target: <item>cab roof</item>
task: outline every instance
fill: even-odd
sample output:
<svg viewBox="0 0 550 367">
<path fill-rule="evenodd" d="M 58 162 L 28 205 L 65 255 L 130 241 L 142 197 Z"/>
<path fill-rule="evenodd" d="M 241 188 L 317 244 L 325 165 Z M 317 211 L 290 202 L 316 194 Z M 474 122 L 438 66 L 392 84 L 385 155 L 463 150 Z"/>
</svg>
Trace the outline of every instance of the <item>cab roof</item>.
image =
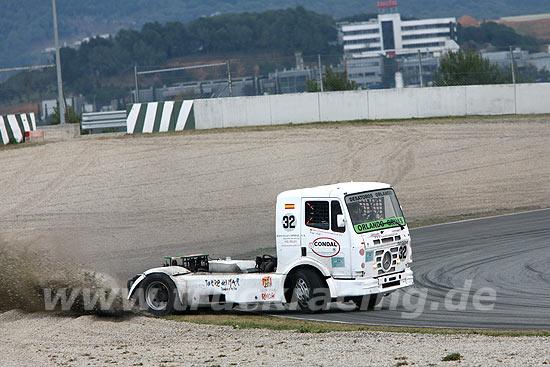
<svg viewBox="0 0 550 367">
<path fill-rule="evenodd" d="M 391 188 L 391 185 L 385 183 L 375 182 L 348 182 L 344 183 L 340 183 L 309 188 L 305 188 L 285 191 L 279 194 L 277 198 L 306 197 L 330 197 L 343 196 L 349 194 L 368 191 Z"/>
</svg>

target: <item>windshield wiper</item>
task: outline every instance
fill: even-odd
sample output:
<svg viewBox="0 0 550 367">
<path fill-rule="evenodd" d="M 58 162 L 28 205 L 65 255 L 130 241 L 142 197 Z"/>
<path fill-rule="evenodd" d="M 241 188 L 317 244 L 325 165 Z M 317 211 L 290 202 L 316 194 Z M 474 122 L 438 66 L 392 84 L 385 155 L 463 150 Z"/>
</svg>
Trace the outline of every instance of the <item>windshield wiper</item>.
<svg viewBox="0 0 550 367">
<path fill-rule="evenodd" d="M 400 225 L 401 230 L 405 229 L 404 228 L 404 224 L 403 226 L 400 222 L 393 218 L 386 220 L 386 224 L 390 223 L 397 224 L 399 227 Z"/>
</svg>

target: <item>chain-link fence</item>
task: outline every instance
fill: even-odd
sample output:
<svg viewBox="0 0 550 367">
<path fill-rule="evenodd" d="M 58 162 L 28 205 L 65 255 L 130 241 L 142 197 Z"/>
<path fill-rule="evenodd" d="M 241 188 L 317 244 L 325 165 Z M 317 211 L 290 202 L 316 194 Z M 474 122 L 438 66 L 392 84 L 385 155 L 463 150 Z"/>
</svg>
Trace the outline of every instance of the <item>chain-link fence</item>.
<svg viewBox="0 0 550 367">
<path fill-rule="evenodd" d="M 495 71 L 483 72 L 444 73 L 435 73 L 433 79 L 425 82 L 427 86 L 449 86 L 472 85 L 499 84 L 528 83 L 537 83 L 550 82 L 550 73 L 544 67 L 542 70 L 534 69 L 516 69 L 513 73 L 511 68 L 507 69 L 500 69 Z"/>
<path fill-rule="evenodd" d="M 189 99 L 212 98 L 235 96 L 248 96 L 268 94 L 299 93 L 308 91 L 308 83 L 319 83 L 328 65 L 336 71 L 344 71 L 344 67 L 341 63 L 341 55 L 304 55 L 297 53 L 293 56 L 283 56 L 266 54 L 243 58 L 205 58 L 204 61 L 185 64 L 137 67 L 134 73 L 136 87 L 132 91 L 132 98 L 141 102 Z M 136 96 L 136 89 L 140 93 Z"/>
<path fill-rule="evenodd" d="M 533 54 L 520 50 L 504 51 L 489 52 L 481 55 L 483 61 L 472 64 L 468 63 L 442 66 L 441 57 L 423 55 L 404 57 L 395 59 L 394 70 L 402 76 L 403 86 L 449 86 L 495 84 L 524 83 L 535 83 L 550 82 L 550 53 L 541 53 Z"/>
<path fill-rule="evenodd" d="M 352 81 L 358 89 L 373 89 L 403 87 L 427 87 L 490 84 L 525 83 L 550 82 L 550 73 L 545 67 L 529 62 L 529 54 L 519 55 L 512 74 L 511 62 L 505 57 L 485 71 L 471 71 L 463 67 L 451 72 L 442 70 L 440 66 L 441 58 L 424 54 L 401 57 L 386 57 L 382 56 L 362 59 L 348 59 L 339 54 L 319 55 L 304 55 L 298 52 L 293 56 L 285 56 L 269 54 L 260 54 L 243 58 L 230 55 L 214 57 L 205 57 L 200 61 L 187 64 L 185 59 L 175 60 L 171 65 L 149 66 L 138 66 L 134 74 L 139 96 L 132 88 L 132 100 L 140 102 L 258 95 L 271 94 L 299 93 L 315 90 L 327 90 L 327 86 L 323 86 L 321 82 L 328 66 L 335 72 L 347 72 L 348 79 Z M 547 62 L 550 66 L 550 54 Z"/>
</svg>

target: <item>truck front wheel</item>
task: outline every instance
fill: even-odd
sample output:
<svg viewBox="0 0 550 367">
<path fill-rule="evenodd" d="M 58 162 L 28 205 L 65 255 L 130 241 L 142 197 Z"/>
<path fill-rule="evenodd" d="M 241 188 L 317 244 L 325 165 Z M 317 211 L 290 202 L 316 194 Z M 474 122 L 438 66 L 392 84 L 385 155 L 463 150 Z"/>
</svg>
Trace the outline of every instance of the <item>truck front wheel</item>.
<svg viewBox="0 0 550 367">
<path fill-rule="evenodd" d="M 299 269 L 293 276 L 293 280 L 292 285 L 293 289 L 292 294 L 292 301 L 296 301 L 301 309 L 304 311 L 314 313 L 326 309 L 330 298 L 328 289 L 322 280 L 317 274 L 310 270 L 304 269 Z"/>
<path fill-rule="evenodd" d="M 164 274 L 153 274 L 146 277 L 141 284 L 141 305 L 146 307 L 147 311 L 157 316 L 162 316 L 170 314 L 174 311 L 175 302 L 177 297 L 176 292 L 176 287 L 170 278 Z"/>
</svg>

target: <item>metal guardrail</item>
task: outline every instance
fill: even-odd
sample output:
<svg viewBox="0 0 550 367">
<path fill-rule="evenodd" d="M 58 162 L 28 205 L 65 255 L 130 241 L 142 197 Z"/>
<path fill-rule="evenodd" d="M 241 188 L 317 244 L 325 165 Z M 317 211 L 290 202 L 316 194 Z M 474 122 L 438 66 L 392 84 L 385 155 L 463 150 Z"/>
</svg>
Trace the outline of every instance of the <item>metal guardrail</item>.
<svg viewBox="0 0 550 367">
<path fill-rule="evenodd" d="M 126 113 L 125 109 L 120 111 L 99 112 L 95 113 L 83 113 L 82 115 L 81 130 L 99 129 L 108 128 L 126 128 L 127 124 L 126 117 Z"/>
</svg>

